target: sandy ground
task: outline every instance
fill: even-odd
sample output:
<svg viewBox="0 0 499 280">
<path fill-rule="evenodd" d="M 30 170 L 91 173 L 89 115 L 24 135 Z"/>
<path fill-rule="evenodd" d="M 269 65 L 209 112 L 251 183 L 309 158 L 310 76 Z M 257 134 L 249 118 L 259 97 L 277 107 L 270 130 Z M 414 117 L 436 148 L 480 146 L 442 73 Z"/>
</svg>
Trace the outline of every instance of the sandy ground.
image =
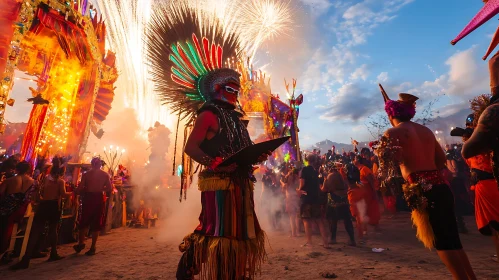
<svg viewBox="0 0 499 280">
<path fill-rule="evenodd" d="M 371 233 L 366 244 L 355 248 L 343 245 L 347 239 L 341 223 L 338 235 L 339 244 L 328 250 L 319 247 L 313 248 L 301 248 L 305 238 L 289 238 L 287 232 L 268 232 L 270 248 L 267 263 L 263 266 L 261 276 L 257 279 L 323 279 L 321 272 L 335 273 L 341 279 L 452 279 L 435 253 L 427 250 L 417 241 L 407 213 L 402 213 L 391 219 L 383 218 L 381 232 Z M 100 239 L 96 256 L 75 255 L 71 248 L 72 244 L 61 246 L 59 252 L 67 258 L 52 264 L 41 260 L 34 260 L 29 269 L 17 272 L 10 272 L 6 266 L 0 266 L 0 279 L 7 279 L 174 279 L 176 267 L 180 254 L 177 248 L 178 242 L 168 241 L 165 235 L 170 231 L 160 224 L 156 228 L 146 229 L 133 229 L 125 228 L 116 230 Z M 472 233 L 461 236 L 463 243 L 479 279 L 499 279 L 499 264 L 492 261 L 493 249 L 490 238 L 479 235 L 472 217 L 467 217 L 466 221 Z M 379 247 L 390 249 L 381 253 L 375 253 L 370 249 Z M 319 237 L 315 235 L 315 240 L 319 242 Z"/>
</svg>

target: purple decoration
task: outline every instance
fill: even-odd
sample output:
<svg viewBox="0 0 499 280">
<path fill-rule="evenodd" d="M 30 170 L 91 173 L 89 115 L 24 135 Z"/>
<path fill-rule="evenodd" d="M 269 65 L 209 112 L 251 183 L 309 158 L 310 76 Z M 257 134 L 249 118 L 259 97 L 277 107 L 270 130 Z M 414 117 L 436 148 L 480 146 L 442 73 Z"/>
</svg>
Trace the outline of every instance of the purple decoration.
<svg viewBox="0 0 499 280">
<path fill-rule="evenodd" d="M 455 39 L 451 41 L 452 46 L 486 22 L 499 13 L 499 0 L 489 0 L 475 16 L 461 32 Z"/>
<path fill-rule="evenodd" d="M 392 117 L 397 118 L 407 119 L 407 118 L 411 119 L 415 116 L 416 110 L 414 104 L 411 104 L 398 101 L 388 100 L 385 104 L 385 110 L 388 115 Z"/>
</svg>

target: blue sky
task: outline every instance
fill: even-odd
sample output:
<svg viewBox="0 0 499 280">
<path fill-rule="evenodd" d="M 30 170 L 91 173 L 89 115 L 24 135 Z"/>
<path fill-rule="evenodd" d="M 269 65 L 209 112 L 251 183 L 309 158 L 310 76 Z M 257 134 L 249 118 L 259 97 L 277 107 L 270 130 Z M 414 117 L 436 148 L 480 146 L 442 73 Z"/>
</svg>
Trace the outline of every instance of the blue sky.
<svg viewBox="0 0 499 280">
<path fill-rule="evenodd" d="M 444 126 L 462 126 L 462 120 L 451 117 L 468 106 L 469 97 L 488 92 L 488 66 L 481 58 L 487 49 L 491 36 L 497 27 L 497 21 L 490 21 L 454 46 L 449 43 L 462 29 L 483 5 L 482 0 L 366 0 L 360 1 L 338 0 L 298 0 L 294 3 L 298 21 L 291 34 L 293 43 L 279 50 L 287 50 L 288 60 L 275 52 L 270 55 L 279 57 L 266 68 L 272 74 L 274 91 L 279 91 L 281 76 L 292 75 L 298 78 L 298 92 L 305 94 L 305 102 L 302 106 L 299 124 L 301 143 L 305 146 L 327 139 L 338 142 L 350 142 L 350 137 L 359 140 L 367 140 L 371 138 L 365 126 L 368 117 L 382 111 L 383 104 L 377 85 L 380 81 L 393 99 L 400 92 L 410 92 L 420 97 L 419 110 L 423 110 L 428 102 L 438 98 L 435 114 L 449 121 Z"/>
<path fill-rule="evenodd" d="M 450 127 L 462 125 L 469 98 L 480 94 L 489 92 L 488 64 L 481 60 L 497 27 L 497 20 L 491 20 L 453 47 L 450 42 L 462 29 L 483 5 L 480 0 L 290 0 L 295 23 L 284 35 L 263 44 L 254 64 L 271 74 L 273 93 L 284 93 L 284 79 L 298 78 L 297 93 L 303 93 L 305 97 L 299 121 L 301 145 L 306 147 L 325 139 L 349 144 L 351 137 L 359 141 L 372 140 L 366 126 L 369 118 L 383 112 L 383 103 L 376 83 L 381 82 L 393 99 L 400 92 L 410 92 L 422 98 L 418 104 L 419 111 L 427 107 L 427 103 L 438 98 L 434 111 L 441 119 L 432 125 L 432 129 L 448 131 Z M 30 104 L 21 101 L 31 95 L 27 88 L 31 82 L 18 82 L 15 87 L 15 98 L 19 101 L 15 110 L 7 110 L 8 121 L 27 121 Z M 120 106 L 115 99 L 114 110 Z"/>
</svg>

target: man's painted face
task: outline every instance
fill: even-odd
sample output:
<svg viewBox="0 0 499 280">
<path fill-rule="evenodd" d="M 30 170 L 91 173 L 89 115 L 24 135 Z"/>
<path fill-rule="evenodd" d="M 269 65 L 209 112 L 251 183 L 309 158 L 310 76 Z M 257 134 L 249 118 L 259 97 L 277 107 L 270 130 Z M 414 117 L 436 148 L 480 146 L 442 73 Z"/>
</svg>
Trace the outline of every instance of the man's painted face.
<svg viewBox="0 0 499 280">
<path fill-rule="evenodd" d="M 219 86 L 217 93 L 217 99 L 226 102 L 235 106 L 237 105 L 238 98 L 240 89 L 240 85 L 235 83 L 227 83 L 229 84 Z"/>
</svg>

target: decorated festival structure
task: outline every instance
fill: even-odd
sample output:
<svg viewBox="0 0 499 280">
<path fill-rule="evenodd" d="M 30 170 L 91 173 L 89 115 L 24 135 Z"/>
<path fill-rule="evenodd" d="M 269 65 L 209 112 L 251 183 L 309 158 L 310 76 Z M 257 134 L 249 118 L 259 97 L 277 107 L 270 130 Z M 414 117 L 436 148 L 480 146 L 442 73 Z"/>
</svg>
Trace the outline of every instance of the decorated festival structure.
<svg viewBox="0 0 499 280">
<path fill-rule="evenodd" d="M 273 139 L 285 136 L 291 136 L 290 141 L 279 148 L 276 152 L 273 160 L 277 162 L 301 161 L 300 150 L 298 136 L 299 129 L 297 124 L 299 113 L 299 107 L 303 101 L 303 94 L 295 98 L 296 82 L 294 78 L 291 85 L 284 80 L 288 99 L 288 104 L 280 100 L 278 95 L 272 95 L 270 84 L 270 77 L 265 73 L 260 70 L 255 70 L 248 60 L 246 63 L 238 63 L 238 70 L 241 74 L 241 92 L 240 99 L 241 107 L 249 119 L 248 129 L 253 139 L 257 142 Z"/>
<path fill-rule="evenodd" d="M 265 132 L 264 119 L 265 110 L 271 95 L 270 78 L 264 72 L 255 70 L 248 57 L 246 62 L 240 62 L 237 68 L 241 75 L 241 91 L 239 99 L 241 106 L 247 117 L 249 119 L 248 130 L 253 140 L 257 142 L 268 140 L 270 136 Z"/>
<path fill-rule="evenodd" d="M 285 81 L 285 85 L 287 93 L 288 103 L 287 104 L 280 100 L 278 96 L 270 96 L 270 98 L 265 109 L 265 129 L 270 139 L 286 136 L 291 136 L 290 141 L 281 146 L 276 156 L 276 159 L 284 160 L 285 162 L 294 161 L 302 161 L 301 156 L 298 135 L 299 130 L 298 125 L 299 107 L 303 102 L 303 95 L 301 94 L 297 97 L 295 97 L 296 83 L 296 79 L 293 79 L 292 84 L 292 88 L 290 91 L 290 84 Z"/>
<path fill-rule="evenodd" d="M 4 130 L 4 113 L 6 104 L 13 106 L 15 101 L 9 97 L 14 84 L 16 70 L 32 76 L 37 86 L 30 87 L 33 97 L 27 100 L 33 104 L 22 144 L 21 153 L 25 160 L 35 163 L 37 156 L 67 155 L 72 157 L 74 162 L 78 162 L 85 151 L 87 140 L 91 131 L 100 138 L 104 132 L 99 127 L 109 113 L 114 96 L 114 83 L 118 76 L 115 66 L 115 53 L 105 51 L 105 41 L 106 27 L 102 19 L 98 19 L 97 10 L 86 0 L 69 1 L 31 0 L 5 0 L 0 2 L 0 58 L 0 70 L 2 74 L 0 82 L 0 118 L 1 130 Z"/>
</svg>

